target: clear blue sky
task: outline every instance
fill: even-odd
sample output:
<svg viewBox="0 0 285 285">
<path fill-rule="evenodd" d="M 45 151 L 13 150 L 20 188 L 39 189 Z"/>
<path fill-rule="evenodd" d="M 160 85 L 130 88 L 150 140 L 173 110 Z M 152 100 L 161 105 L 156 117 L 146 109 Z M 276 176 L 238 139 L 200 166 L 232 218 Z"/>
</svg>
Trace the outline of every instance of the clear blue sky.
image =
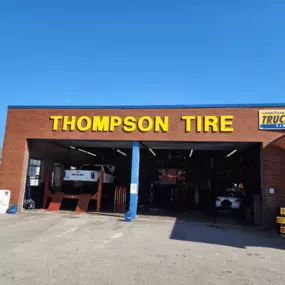
<svg viewBox="0 0 285 285">
<path fill-rule="evenodd" d="M 285 0 L 240 0 L 236 1 L 222 0 L 177 0 L 129 0 L 71 1 L 49 0 L 19 1 L 10 0 L 0 2 L 0 146 L 3 138 L 7 105 L 85 105 L 196 104 L 229 103 L 285 103 Z"/>
</svg>

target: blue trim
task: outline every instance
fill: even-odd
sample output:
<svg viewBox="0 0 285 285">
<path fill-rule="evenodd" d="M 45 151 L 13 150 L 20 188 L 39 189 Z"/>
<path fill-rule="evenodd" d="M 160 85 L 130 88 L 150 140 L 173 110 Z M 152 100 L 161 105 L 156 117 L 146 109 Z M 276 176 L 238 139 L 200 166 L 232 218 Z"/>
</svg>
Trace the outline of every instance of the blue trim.
<svg viewBox="0 0 285 285">
<path fill-rule="evenodd" d="M 284 130 L 285 128 L 285 124 L 283 123 L 279 124 L 261 124 L 260 127 L 261 130 L 265 129 L 272 130 Z"/>
<path fill-rule="evenodd" d="M 137 183 L 138 185 L 139 177 L 139 169 L 140 151 L 140 147 L 139 142 L 135 141 L 133 142 L 132 151 L 132 164 L 131 179 L 131 183 Z"/>
<path fill-rule="evenodd" d="M 133 219 L 136 218 L 137 213 L 137 209 L 138 195 L 136 194 L 130 194 L 130 205 L 129 210 L 132 214 L 132 217 Z"/>
<path fill-rule="evenodd" d="M 138 195 L 139 183 L 139 174 L 140 154 L 140 147 L 139 142 L 135 141 L 133 142 L 132 153 L 132 160 L 131 179 L 131 184 L 135 184 L 136 188 L 136 193 L 130 193 L 130 207 L 129 209 L 132 213 L 132 218 L 136 218 L 137 210 Z"/>
<path fill-rule="evenodd" d="M 220 104 L 198 105 L 140 105 L 142 106 L 136 105 L 129 105 L 131 106 L 124 105 L 120 106 L 120 105 L 116 106 L 112 105 L 112 106 L 105 105 L 99 106 L 91 106 L 93 105 L 87 106 L 69 106 L 71 105 L 63 106 L 56 105 L 52 106 L 46 105 L 48 106 L 38 105 L 31 106 L 19 105 L 12 105 L 8 106 L 8 109 L 175 109 L 198 108 L 253 108 L 276 107 L 285 107 L 285 103 L 269 103 L 267 104 Z"/>
</svg>

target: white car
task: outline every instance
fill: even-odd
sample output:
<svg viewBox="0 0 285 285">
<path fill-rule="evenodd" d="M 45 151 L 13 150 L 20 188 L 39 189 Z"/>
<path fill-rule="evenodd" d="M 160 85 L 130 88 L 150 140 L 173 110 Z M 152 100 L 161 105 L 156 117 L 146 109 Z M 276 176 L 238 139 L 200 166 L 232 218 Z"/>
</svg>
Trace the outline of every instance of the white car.
<svg viewBox="0 0 285 285">
<path fill-rule="evenodd" d="M 66 170 L 65 169 L 63 181 L 73 181 L 75 182 L 75 186 L 76 188 L 82 186 L 84 181 L 85 182 L 98 182 L 99 176 L 101 170 L 103 173 L 103 183 L 114 183 L 115 177 L 113 174 L 115 170 L 115 167 L 111 165 L 88 164 L 85 164 L 80 167 L 80 170 Z"/>
<path fill-rule="evenodd" d="M 226 191 L 225 193 L 216 197 L 216 209 L 227 210 L 237 210 L 241 209 L 243 201 L 243 196 L 241 192 L 235 191 Z"/>
</svg>

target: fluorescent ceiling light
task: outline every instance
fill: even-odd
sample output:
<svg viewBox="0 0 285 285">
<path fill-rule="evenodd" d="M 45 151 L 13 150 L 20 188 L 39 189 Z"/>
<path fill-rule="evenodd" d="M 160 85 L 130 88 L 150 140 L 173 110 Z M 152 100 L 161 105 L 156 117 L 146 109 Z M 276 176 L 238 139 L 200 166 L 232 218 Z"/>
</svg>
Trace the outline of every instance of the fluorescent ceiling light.
<svg viewBox="0 0 285 285">
<path fill-rule="evenodd" d="M 75 147 L 73 146 L 68 146 L 72 149 L 75 149 Z"/>
<path fill-rule="evenodd" d="M 189 155 L 190 159 L 191 158 L 194 150 L 192 149 L 191 148 Z"/>
<path fill-rule="evenodd" d="M 82 149 L 79 149 L 78 147 L 78 151 L 88 154 L 94 156 L 96 156 L 96 154 L 86 151 Z"/>
<path fill-rule="evenodd" d="M 125 156 L 127 156 L 127 154 L 122 151 L 118 149 L 116 151 L 121 154 Z"/>
<path fill-rule="evenodd" d="M 149 151 L 155 156 L 156 156 L 155 152 L 150 148 L 149 147 Z"/>
<path fill-rule="evenodd" d="M 237 148 L 236 150 L 234 150 L 227 155 L 225 156 L 228 157 L 229 157 L 236 152 L 237 152 Z"/>
</svg>

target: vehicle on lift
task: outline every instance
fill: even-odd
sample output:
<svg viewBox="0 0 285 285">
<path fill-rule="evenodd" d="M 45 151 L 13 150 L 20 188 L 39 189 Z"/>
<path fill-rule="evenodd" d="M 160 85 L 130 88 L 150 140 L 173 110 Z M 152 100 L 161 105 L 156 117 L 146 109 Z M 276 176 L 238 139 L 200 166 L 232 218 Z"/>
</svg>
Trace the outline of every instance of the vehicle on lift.
<svg viewBox="0 0 285 285">
<path fill-rule="evenodd" d="M 181 184 L 185 183 L 185 177 L 186 173 L 184 170 L 184 169 L 167 168 L 163 168 L 158 170 L 158 179 L 157 183 L 160 184 L 168 184 L 172 185 Z"/>
<path fill-rule="evenodd" d="M 244 200 L 244 196 L 240 188 L 237 187 L 237 185 L 236 183 L 233 187 L 226 189 L 226 190 L 222 195 L 218 195 L 216 199 L 216 209 L 219 210 L 241 210 Z"/>
<path fill-rule="evenodd" d="M 73 181 L 75 182 L 75 187 L 79 187 L 82 186 L 82 183 L 76 183 L 77 182 L 98 182 L 100 173 L 101 170 L 103 173 L 103 183 L 110 183 L 108 184 L 114 183 L 115 179 L 114 173 L 115 169 L 116 168 L 112 165 L 89 164 L 85 164 L 81 166 L 79 170 L 65 170 L 63 180 L 66 181 Z"/>
</svg>

